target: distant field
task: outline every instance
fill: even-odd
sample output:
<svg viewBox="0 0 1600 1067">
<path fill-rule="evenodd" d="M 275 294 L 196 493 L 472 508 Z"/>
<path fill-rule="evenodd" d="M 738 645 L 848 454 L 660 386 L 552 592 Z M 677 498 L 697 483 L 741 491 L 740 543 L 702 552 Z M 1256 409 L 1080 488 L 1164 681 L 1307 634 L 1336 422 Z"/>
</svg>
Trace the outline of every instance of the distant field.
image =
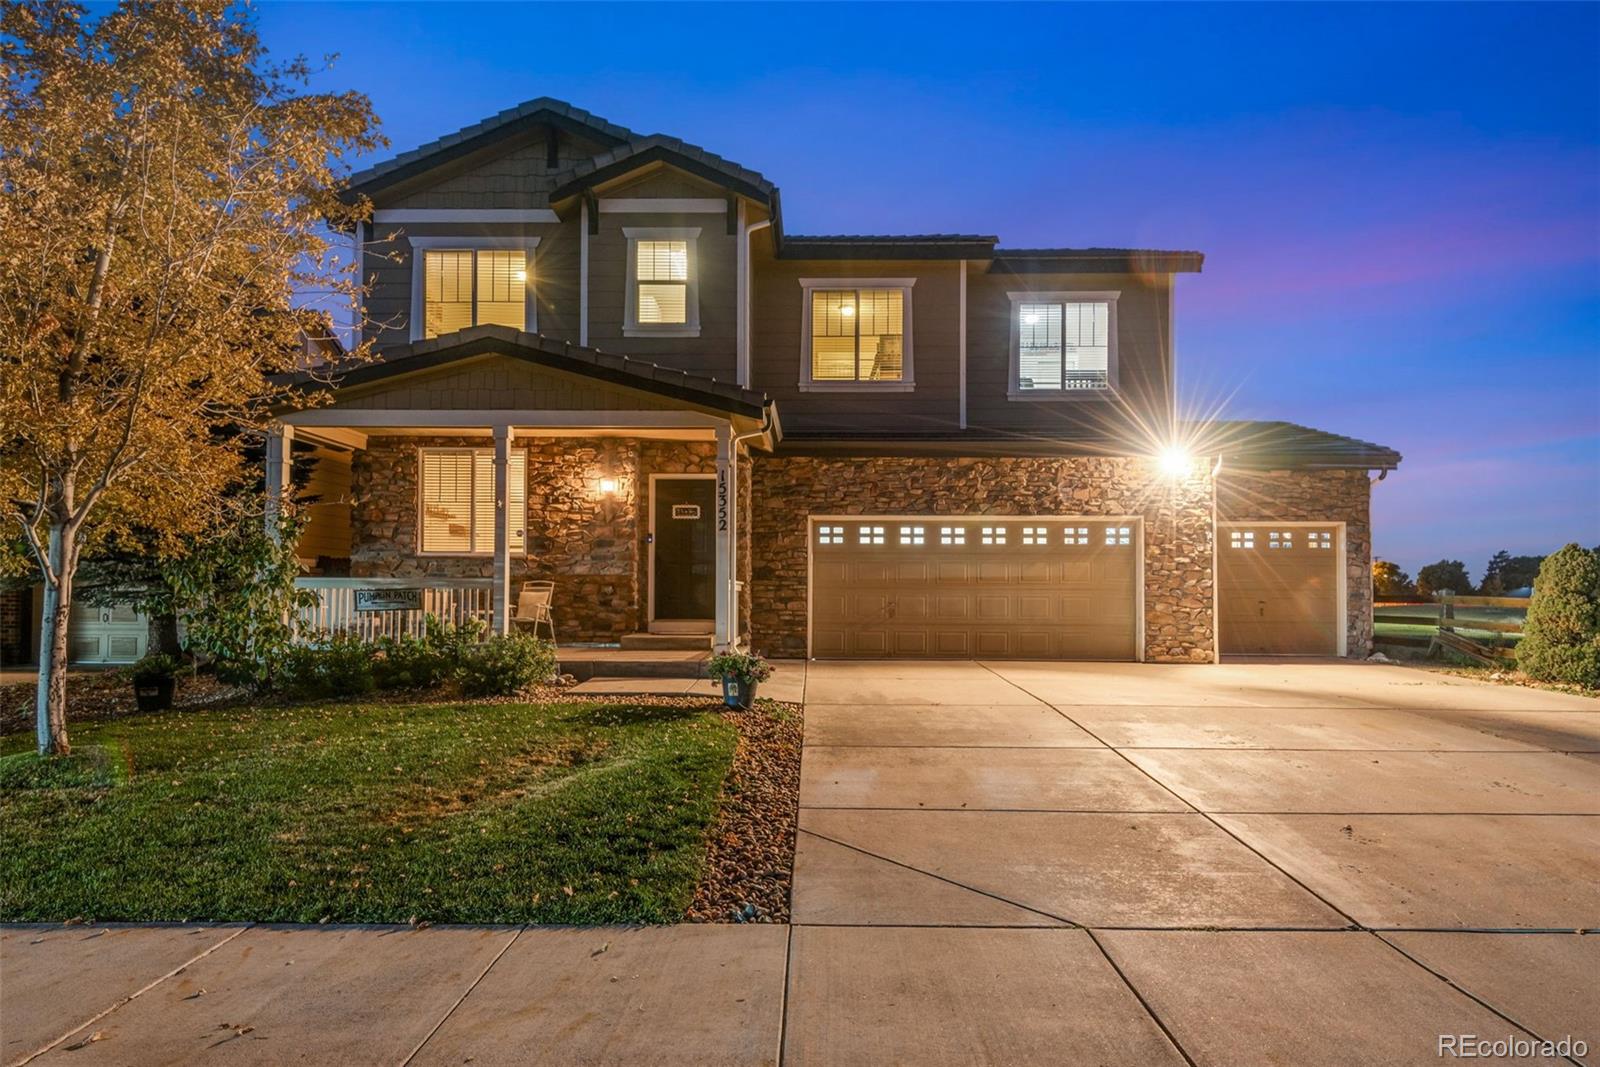
<svg viewBox="0 0 1600 1067">
<path fill-rule="evenodd" d="M 1437 620 L 1438 606 L 1430 604 L 1381 606 L 1374 609 L 1374 636 L 1380 643 L 1386 638 L 1432 638 L 1438 625 L 1434 620 L 1423 624 L 1420 619 Z M 1474 629 L 1472 622 L 1521 623 L 1526 613 L 1519 609 L 1505 608 L 1456 606 L 1454 628 L 1462 635 L 1485 644 L 1503 644 L 1515 646 L 1521 635 Z"/>
</svg>

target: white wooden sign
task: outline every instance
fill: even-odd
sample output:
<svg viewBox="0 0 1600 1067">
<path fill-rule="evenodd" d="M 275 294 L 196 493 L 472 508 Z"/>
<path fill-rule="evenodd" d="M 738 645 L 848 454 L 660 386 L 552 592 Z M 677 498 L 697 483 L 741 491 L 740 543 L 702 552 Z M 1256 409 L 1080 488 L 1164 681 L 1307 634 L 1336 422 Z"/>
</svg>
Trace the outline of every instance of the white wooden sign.
<svg viewBox="0 0 1600 1067">
<path fill-rule="evenodd" d="M 355 607 L 356 612 L 374 612 L 396 610 L 420 610 L 422 606 L 422 589 L 388 589 L 358 589 L 354 591 Z"/>
</svg>

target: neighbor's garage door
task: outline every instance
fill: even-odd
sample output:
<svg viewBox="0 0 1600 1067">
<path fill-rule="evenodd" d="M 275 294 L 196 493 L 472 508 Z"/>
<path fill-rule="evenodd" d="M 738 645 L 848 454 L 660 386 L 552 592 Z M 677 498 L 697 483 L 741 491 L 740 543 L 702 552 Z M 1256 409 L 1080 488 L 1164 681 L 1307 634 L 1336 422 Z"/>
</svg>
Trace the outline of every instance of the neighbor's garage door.
<svg viewBox="0 0 1600 1067">
<path fill-rule="evenodd" d="M 961 657 L 1115 660 L 1136 659 L 1136 599 L 1140 544 L 1135 522 L 1049 518 L 998 519 L 851 519 L 812 521 L 811 655 L 818 657 Z"/>
<path fill-rule="evenodd" d="M 98 607 L 79 602 L 72 606 L 69 627 L 70 658 L 74 663 L 95 664 L 132 663 L 144 655 L 148 638 L 148 620 L 127 604 Z"/>
<path fill-rule="evenodd" d="M 1337 655 L 1342 619 L 1338 596 L 1340 538 L 1337 526 L 1300 526 L 1253 524 L 1220 527 L 1219 602 L 1221 645 L 1223 653 Z"/>
</svg>

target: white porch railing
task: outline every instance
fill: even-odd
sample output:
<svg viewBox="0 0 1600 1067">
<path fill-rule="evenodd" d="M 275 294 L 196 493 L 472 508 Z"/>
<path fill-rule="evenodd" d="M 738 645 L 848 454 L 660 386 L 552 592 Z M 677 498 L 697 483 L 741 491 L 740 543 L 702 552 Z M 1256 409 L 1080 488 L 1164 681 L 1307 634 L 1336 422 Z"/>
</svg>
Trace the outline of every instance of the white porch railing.
<svg viewBox="0 0 1600 1067">
<path fill-rule="evenodd" d="M 296 587 L 316 592 L 318 604 L 297 613 L 296 628 L 298 633 L 350 630 L 369 642 L 380 637 L 421 636 L 428 614 L 457 625 L 472 617 L 490 624 L 493 610 L 491 579 L 425 577 L 407 578 L 340 578 L 308 577 L 296 579 Z"/>
</svg>

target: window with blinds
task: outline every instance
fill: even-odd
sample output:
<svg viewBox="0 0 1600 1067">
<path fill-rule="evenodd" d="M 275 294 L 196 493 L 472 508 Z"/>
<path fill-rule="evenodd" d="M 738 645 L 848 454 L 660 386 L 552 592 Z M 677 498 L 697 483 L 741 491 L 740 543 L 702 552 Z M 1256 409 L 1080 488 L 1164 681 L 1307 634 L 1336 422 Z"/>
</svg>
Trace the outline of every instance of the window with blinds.
<svg viewBox="0 0 1600 1067">
<path fill-rule="evenodd" d="M 1017 305 L 1018 371 L 1017 390 L 1022 391 L 1059 391 L 1108 388 L 1109 383 L 1110 339 L 1110 304 L 1106 302 L 1026 302 Z"/>
<path fill-rule="evenodd" d="M 897 288 L 874 289 L 811 289 L 811 379 L 820 382 L 862 381 L 902 381 L 904 377 L 904 290 Z"/>
<path fill-rule="evenodd" d="M 494 549 L 495 497 L 494 456 L 493 449 L 422 449 L 420 453 L 420 552 L 433 554 L 490 555 Z M 526 543 L 526 452 L 513 449 L 508 458 L 507 483 L 511 552 L 524 552 Z"/>
<path fill-rule="evenodd" d="M 688 308 L 689 254 L 687 240 L 638 240 L 634 278 L 638 287 L 637 320 L 640 325 L 683 325 L 688 323 Z"/>
<path fill-rule="evenodd" d="M 525 250 L 426 250 L 424 256 L 424 337 L 431 338 L 458 331 L 474 325 L 497 324 L 521 330 L 526 329 L 527 259 Z"/>
</svg>

